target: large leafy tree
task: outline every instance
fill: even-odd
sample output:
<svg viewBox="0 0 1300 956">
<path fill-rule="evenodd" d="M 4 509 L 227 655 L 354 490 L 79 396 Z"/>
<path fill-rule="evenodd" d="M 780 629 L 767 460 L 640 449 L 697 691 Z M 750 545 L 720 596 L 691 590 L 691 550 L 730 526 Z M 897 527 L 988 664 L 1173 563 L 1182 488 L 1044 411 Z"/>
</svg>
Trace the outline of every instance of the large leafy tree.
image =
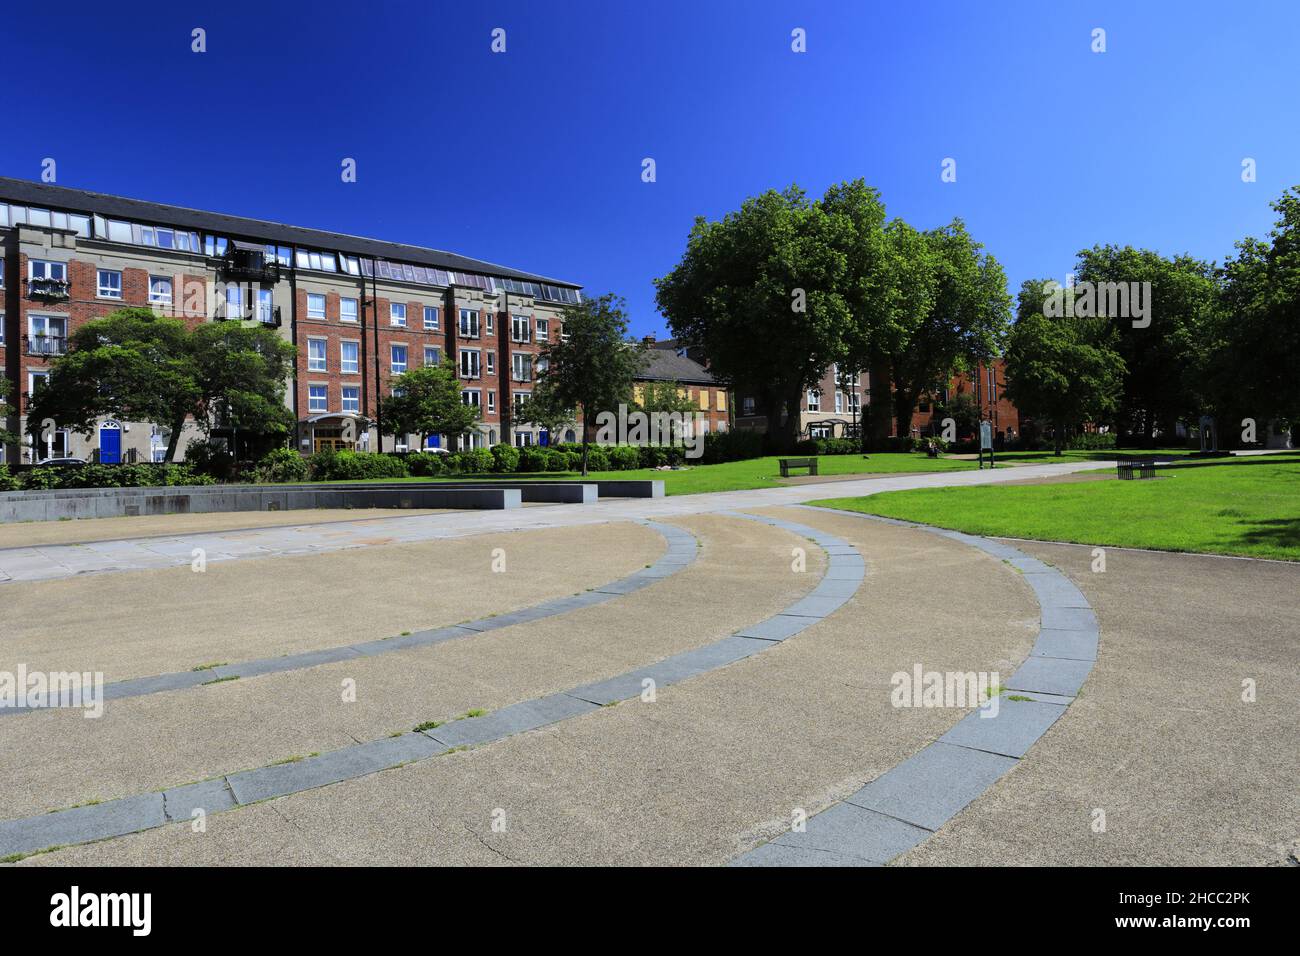
<svg viewBox="0 0 1300 956">
<path fill-rule="evenodd" d="M 90 322 L 71 333 L 68 352 L 53 361 L 48 381 L 32 396 L 28 409 L 28 430 L 35 440 L 48 422 L 89 436 L 98 418 L 107 416 L 128 421 L 148 422 L 172 430 L 166 460 L 173 460 L 185 418 L 201 416 L 203 394 L 186 325 L 179 320 L 160 316 L 145 308 L 127 308 Z"/>
<path fill-rule="evenodd" d="M 675 337 L 701 348 L 714 374 L 737 389 L 760 396 L 768 412 L 771 431 L 787 447 L 797 439 L 802 398 L 807 389 L 815 387 L 828 366 L 844 354 L 851 313 L 846 294 L 848 250 L 853 244 L 846 215 L 833 215 L 794 185 L 781 192 L 771 191 L 745 201 L 740 209 L 713 223 L 699 216 L 690 232 L 682 259 L 668 275 L 656 280 L 657 303 Z"/>
<path fill-rule="evenodd" d="M 1248 238 L 1236 244 L 1237 254 L 1224 264 L 1221 309 L 1210 325 L 1203 373 L 1210 407 L 1225 421 L 1235 423 L 1242 417 L 1254 417 L 1260 424 L 1273 418 L 1295 421 L 1300 418 L 1300 187 L 1290 188 L 1271 207 L 1279 214 L 1268 241 Z"/>
<path fill-rule="evenodd" d="M 621 404 L 631 404 L 635 378 L 645 364 L 642 345 L 627 340 L 628 323 L 622 298 L 607 293 L 599 298 L 586 298 L 580 303 L 566 307 L 562 320 L 563 336 L 542 348 L 548 370 L 536 381 L 531 400 L 524 406 L 523 419 L 541 423 L 572 420 L 574 409 L 579 409 L 582 425 L 582 475 L 587 475 L 590 438 L 597 414 L 605 410 L 614 410 Z"/>
<path fill-rule="evenodd" d="M 200 325 L 191 332 L 188 344 L 191 351 L 205 410 L 210 413 L 199 418 L 205 429 L 217 424 L 249 434 L 276 436 L 289 432 L 293 425 L 293 416 L 283 401 L 284 387 L 294 371 L 296 349 L 273 329 L 263 325 L 219 322 Z"/>
<path fill-rule="evenodd" d="M 100 417 L 151 423 L 171 431 L 165 460 L 173 461 L 186 418 L 193 417 L 205 431 L 219 423 L 251 433 L 281 433 L 291 421 L 283 402 L 284 386 L 294 366 L 294 348 L 270 328 L 229 323 L 204 324 L 192 330 L 185 323 L 142 308 L 126 308 L 85 324 L 70 336 L 68 353 L 53 360 L 49 381 L 33 396 L 28 409 L 28 430 L 35 438 L 47 422 L 89 435 Z"/>
<path fill-rule="evenodd" d="M 689 397 L 688 390 L 677 381 L 651 381 L 642 383 L 637 388 L 640 394 L 634 404 L 637 409 L 648 414 L 659 413 L 675 413 L 688 414 L 699 410 L 699 406 Z"/>
<path fill-rule="evenodd" d="M 881 363 L 887 363 L 891 374 L 895 433 L 901 436 L 909 433 L 914 407 L 923 393 L 945 387 L 953 372 L 987 360 L 1000 352 L 1009 326 L 1011 301 L 1001 265 L 974 240 L 959 219 L 946 226 L 917 235 L 902 223 L 894 227 L 896 306 L 881 336 Z M 908 284 L 915 284 L 915 291 L 907 291 Z"/>
<path fill-rule="evenodd" d="M 422 449 L 430 435 L 444 435 L 452 439 L 471 432 L 479 418 L 478 408 L 462 401 L 460 384 L 454 362 L 449 357 L 440 364 L 413 369 L 391 379 L 392 394 L 381 402 L 383 422 L 394 436 L 419 435 Z"/>
<path fill-rule="evenodd" d="M 1202 353 L 1218 302 L 1218 282 L 1213 264 L 1184 255 L 1165 257 L 1154 251 L 1127 246 L 1101 245 L 1078 252 L 1076 282 L 1089 283 L 1093 296 L 1092 311 L 1100 311 L 1102 292 L 1111 304 L 1120 288 L 1132 289 L 1132 283 L 1150 283 L 1150 297 L 1142 303 L 1146 314 L 1135 318 L 1135 299 L 1129 295 L 1129 316 L 1106 315 L 1115 332 L 1115 346 L 1125 362 L 1126 372 L 1117 416 L 1121 431 L 1149 445 L 1157 431 L 1172 435 L 1177 421 L 1192 419 L 1200 407 Z"/>
<path fill-rule="evenodd" d="M 1120 404 L 1125 363 L 1114 347 L 1114 331 L 1103 318 L 1050 317 L 1044 313 L 1045 280 L 1027 280 L 1022 286 L 1018 301 L 1017 318 L 1010 331 L 1006 349 L 1006 393 L 1023 414 L 1053 424 L 1055 453 L 1061 455 L 1066 431 L 1088 422 L 1109 421 Z"/>
</svg>

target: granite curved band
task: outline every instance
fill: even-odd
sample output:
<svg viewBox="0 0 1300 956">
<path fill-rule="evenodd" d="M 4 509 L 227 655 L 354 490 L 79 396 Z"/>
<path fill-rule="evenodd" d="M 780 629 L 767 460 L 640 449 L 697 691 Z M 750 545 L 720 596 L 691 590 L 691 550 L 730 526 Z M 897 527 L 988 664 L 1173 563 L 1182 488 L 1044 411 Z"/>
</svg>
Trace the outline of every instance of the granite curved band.
<svg viewBox="0 0 1300 956">
<path fill-rule="evenodd" d="M 451 626 L 413 632 L 399 636 L 271 658 L 257 659 L 209 668 L 136 678 L 106 684 L 103 689 L 104 702 L 191 688 L 218 681 L 279 673 L 435 644 L 513 625 L 550 617 L 580 608 L 601 604 L 618 596 L 631 593 L 683 570 L 696 560 L 698 542 L 693 534 L 677 526 L 644 520 L 639 522 L 660 534 L 667 542 L 667 550 L 656 562 L 623 578 L 570 597 L 554 599 L 515 611 Z M 42 710 L 38 707 L 0 707 L 0 717 Z"/>
<path fill-rule="evenodd" d="M 482 745 L 598 710 L 602 706 L 641 695 L 647 679 L 658 687 L 669 686 L 756 654 L 794 635 L 834 612 L 854 595 L 866 574 L 865 562 L 853 546 L 835 536 L 810 527 L 770 517 L 724 512 L 727 516 L 750 520 L 785 529 L 815 542 L 828 553 L 827 569 L 818 585 L 808 595 L 765 620 L 719 640 L 608 679 L 518 703 L 480 717 L 452 721 L 435 728 L 366 742 L 300 760 L 231 774 L 190 785 L 0 822 L 0 857 L 25 855 L 47 849 L 112 838 L 190 819 L 199 810 L 215 813 L 352 779 L 442 754 L 456 748 Z"/>
<path fill-rule="evenodd" d="M 1098 656 L 1099 628 L 1095 614 L 1081 591 L 1062 572 L 1005 544 L 956 531 L 855 512 L 835 512 L 924 531 L 967 544 L 1005 562 L 1020 572 L 1035 594 L 1041 617 L 1040 631 L 1028 657 L 1004 684 L 1011 697 L 1003 695 L 995 717 L 972 711 L 939 738 L 838 803 L 808 819 L 804 832 L 788 832 L 732 860 L 732 866 L 880 866 L 920 844 L 1017 764 L 1027 751 L 1063 714 L 1090 673 Z"/>
</svg>

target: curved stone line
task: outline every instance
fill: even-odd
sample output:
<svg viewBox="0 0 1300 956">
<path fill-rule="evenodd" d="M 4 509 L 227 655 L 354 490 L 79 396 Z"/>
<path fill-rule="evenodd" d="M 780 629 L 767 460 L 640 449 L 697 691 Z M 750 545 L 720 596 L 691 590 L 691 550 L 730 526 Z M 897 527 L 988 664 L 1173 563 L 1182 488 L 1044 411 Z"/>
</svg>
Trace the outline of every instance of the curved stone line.
<svg viewBox="0 0 1300 956">
<path fill-rule="evenodd" d="M 129 679 L 106 684 L 103 690 L 105 702 L 191 688 L 216 681 L 284 672 L 435 644 L 517 624 L 553 616 L 583 607 L 598 605 L 621 595 L 631 593 L 685 569 L 697 558 L 697 540 L 693 534 L 677 526 L 647 520 L 638 522 L 658 532 L 669 544 L 665 553 L 649 567 L 617 580 L 570 597 L 551 600 L 511 612 L 451 626 L 419 631 L 396 637 L 384 638 L 343 646 L 217 666 L 199 671 L 186 671 Z M 0 717 L 39 711 L 48 708 L 30 707 L 0 708 Z"/>
<path fill-rule="evenodd" d="M 609 679 L 518 703 L 481 717 L 451 721 L 439 727 L 353 745 L 299 761 L 258 768 L 160 792 L 130 796 L 93 805 L 0 822 L 0 857 L 111 838 L 190 819 L 197 812 L 214 813 L 351 779 L 442 754 L 453 748 L 486 744 L 597 710 L 602 706 L 641 695 L 646 680 L 653 680 L 656 687 L 668 686 L 748 657 L 793 636 L 839 608 L 853 596 L 865 575 L 865 562 L 854 547 L 837 537 L 803 525 L 764 516 L 722 512 L 727 515 L 785 529 L 815 542 L 829 554 L 826 572 L 814 590 L 779 613 L 721 639 Z"/>
<path fill-rule="evenodd" d="M 790 831 L 730 861 L 732 866 L 881 866 L 924 841 L 1018 763 L 1028 750 L 1063 713 L 1091 672 L 1097 656 L 1100 626 L 1083 593 L 1062 572 L 1009 546 L 973 535 L 880 516 L 800 505 L 813 510 L 835 512 L 929 532 L 976 547 L 1019 570 L 1034 592 L 1041 614 L 1040 632 L 1029 655 L 1005 685 L 1023 700 L 1001 699 L 996 717 L 984 717 L 979 710 L 969 713 L 939 738 L 832 807 L 808 819 L 804 833 Z"/>
</svg>

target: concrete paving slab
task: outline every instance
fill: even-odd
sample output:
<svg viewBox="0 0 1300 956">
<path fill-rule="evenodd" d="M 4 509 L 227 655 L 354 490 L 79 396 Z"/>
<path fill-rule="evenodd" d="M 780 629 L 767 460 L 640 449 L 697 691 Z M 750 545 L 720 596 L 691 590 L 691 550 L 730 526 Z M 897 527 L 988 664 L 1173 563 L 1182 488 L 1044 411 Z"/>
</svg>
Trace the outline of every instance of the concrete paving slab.
<svg viewBox="0 0 1300 956">
<path fill-rule="evenodd" d="M 811 847 L 787 845 L 773 842 L 766 844 L 732 861 L 727 865 L 737 867 L 876 867 L 882 865 L 850 854 L 818 849 Z"/>
<path fill-rule="evenodd" d="M 840 803 L 808 820 L 804 832 L 787 832 L 772 842 L 779 845 L 842 854 L 881 865 L 913 847 L 931 835 L 930 831 L 891 817 L 847 803 Z"/>
<path fill-rule="evenodd" d="M 977 711 L 967 715 L 938 740 L 942 742 L 1017 758 L 1023 757 L 1047 730 L 1064 712 L 1064 706 L 1036 701 L 1015 701 L 1003 696 L 999 702 L 996 716 L 987 716 L 992 711 Z"/>
<path fill-rule="evenodd" d="M 1024 690 L 1068 696 L 1076 696 L 1092 669 L 1092 661 L 1031 656 L 1023 662 L 1006 683 L 1010 690 Z"/>
<path fill-rule="evenodd" d="M 1046 657 L 1093 661 L 1097 659 L 1098 635 L 1095 630 L 1060 630 L 1046 629 L 1041 631 L 1031 654 L 1037 657 Z"/>
<path fill-rule="evenodd" d="M 935 742 L 845 799 L 847 803 L 884 814 L 929 830 L 937 830 L 946 822 L 1016 764 L 1013 758 Z"/>
<path fill-rule="evenodd" d="M 0 821 L 0 857 L 37 851 L 49 847 L 99 840 L 160 826 L 166 822 L 162 793 L 151 793 L 15 820 Z"/>
</svg>

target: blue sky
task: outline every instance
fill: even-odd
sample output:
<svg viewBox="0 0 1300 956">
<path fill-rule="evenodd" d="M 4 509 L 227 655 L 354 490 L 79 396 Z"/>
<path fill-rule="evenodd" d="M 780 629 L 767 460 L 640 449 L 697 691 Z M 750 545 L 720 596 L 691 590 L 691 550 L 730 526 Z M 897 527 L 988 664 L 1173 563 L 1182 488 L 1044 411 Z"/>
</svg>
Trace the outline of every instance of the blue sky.
<svg viewBox="0 0 1300 956">
<path fill-rule="evenodd" d="M 56 158 L 59 184 L 447 249 L 626 295 L 635 332 L 667 334 L 650 282 L 676 263 L 695 215 L 717 218 L 754 193 L 795 182 L 817 195 L 832 181 L 861 177 L 881 190 L 890 213 L 926 228 L 960 215 L 1005 267 L 1013 293 L 1025 277 L 1065 277 L 1077 249 L 1099 242 L 1128 243 L 1222 260 L 1244 234 L 1265 234 L 1273 218 L 1267 203 L 1300 179 L 1300 109 L 1295 70 L 1300 4 L 1285 0 L 1254 3 L 1140 2 L 937 3 L 569 0 L 549 2 L 229 2 L 215 4 L 66 2 L 51 9 L 29 3 L 5 13 L 8 124 L 0 143 L 0 174 L 37 180 L 44 157 Z M 939 167 L 946 156 L 957 160 L 957 182 L 942 183 Z M 340 181 L 342 158 L 358 160 L 358 183 Z M 193 27 L 207 30 L 208 53 L 190 52 Z M 791 29 L 806 29 L 807 53 L 791 52 Z M 1258 181 L 1241 182 L 1242 158 L 1256 159 Z M 491 30 L 506 29 L 506 53 L 491 53 Z M 1106 29 L 1107 52 L 1091 53 L 1091 31 Z M 657 182 L 640 181 L 644 157 L 656 159 Z"/>
</svg>

